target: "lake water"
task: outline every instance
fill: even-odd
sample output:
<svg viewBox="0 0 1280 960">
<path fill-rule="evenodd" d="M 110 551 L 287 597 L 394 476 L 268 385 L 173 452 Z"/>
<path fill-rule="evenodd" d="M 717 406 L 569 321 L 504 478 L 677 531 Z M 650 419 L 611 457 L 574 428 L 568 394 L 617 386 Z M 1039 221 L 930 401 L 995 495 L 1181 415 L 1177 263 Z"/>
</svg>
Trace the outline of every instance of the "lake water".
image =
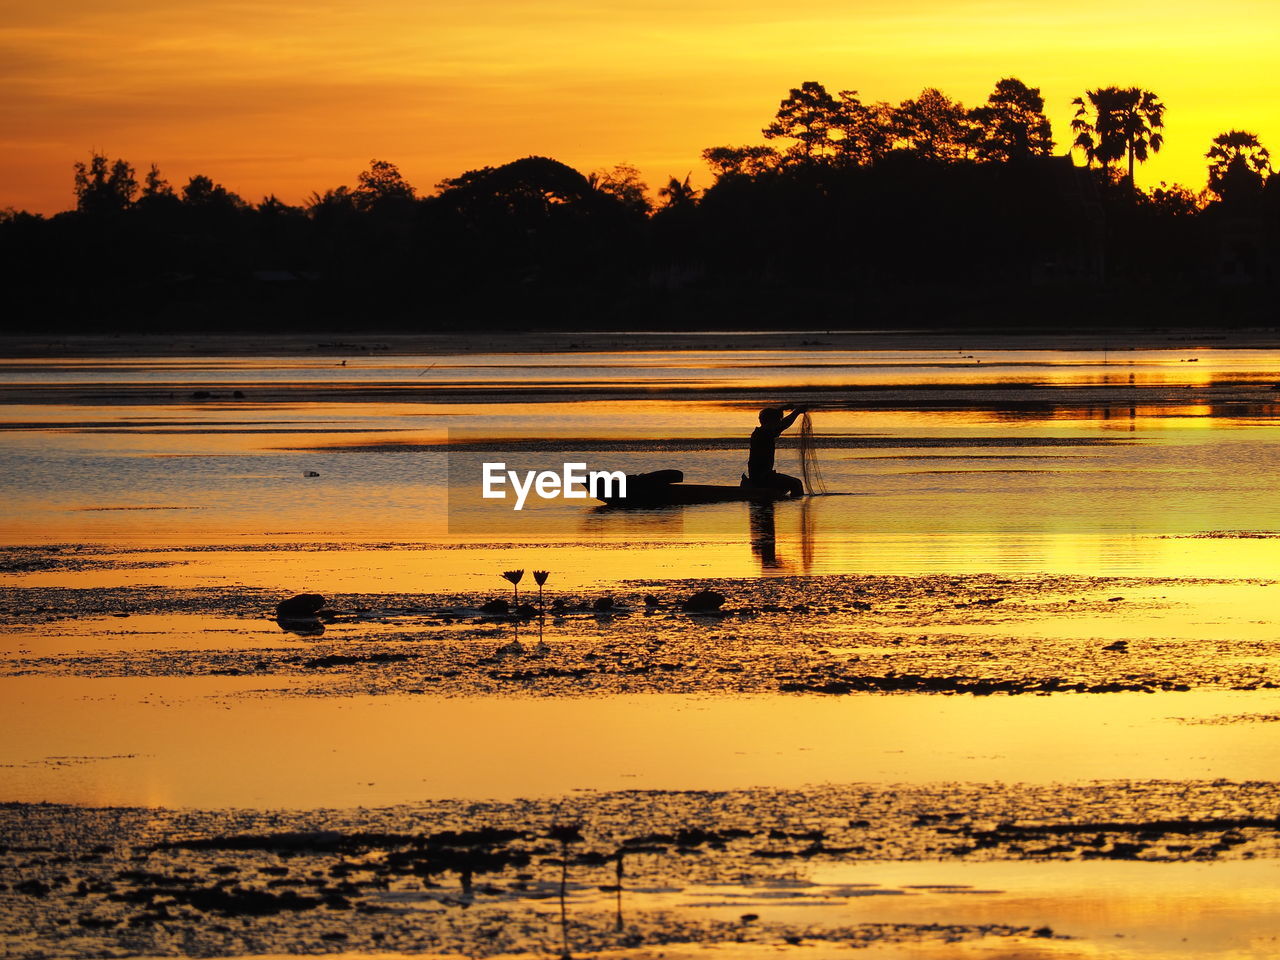
<svg viewBox="0 0 1280 960">
<path fill-rule="evenodd" d="M 1170 350 L 1158 351 L 766 351 L 448 356 L 265 357 L 1 362 L 0 471 L 6 479 L 0 526 L 8 543 L 94 543 L 131 546 L 314 542 L 423 544 L 528 540 L 564 544 L 689 545 L 722 570 L 751 568 L 751 543 L 773 539 L 774 559 L 755 557 L 757 572 L 954 569 L 1141 571 L 1242 575 L 1273 557 L 1268 543 L 1252 542 L 1241 555 L 1211 541 L 1174 539 L 1220 531 L 1280 531 L 1280 504 L 1270 485 L 1280 463 L 1275 401 L 1280 362 L 1269 350 Z M 525 511 L 470 517 L 480 484 L 458 469 L 449 489 L 449 443 L 488 446 L 466 460 L 495 459 L 521 470 L 582 460 L 603 469 L 681 468 L 690 482 L 735 483 L 744 466 L 746 439 L 763 404 L 812 402 L 827 489 L 848 494 L 753 511 L 744 503 L 647 511 L 597 511 L 580 502 L 533 503 Z M 623 556 L 610 551 L 601 577 L 637 575 Z M 794 471 L 795 450 L 782 448 L 778 469 Z"/>
</svg>

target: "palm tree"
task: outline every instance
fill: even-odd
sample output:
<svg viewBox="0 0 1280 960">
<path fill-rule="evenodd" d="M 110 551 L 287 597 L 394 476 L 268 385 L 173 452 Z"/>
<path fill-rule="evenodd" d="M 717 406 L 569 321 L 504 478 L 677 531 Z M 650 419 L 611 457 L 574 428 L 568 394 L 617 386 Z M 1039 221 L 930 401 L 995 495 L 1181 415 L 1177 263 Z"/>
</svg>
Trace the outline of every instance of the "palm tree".
<svg viewBox="0 0 1280 960">
<path fill-rule="evenodd" d="M 1083 150 L 1089 166 L 1096 162 L 1105 167 L 1127 156 L 1129 185 L 1133 188 L 1135 162 L 1145 162 L 1149 154 L 1159 152 L 1163 144 L 1162 130 L 1165 107 L 1154 92 L 1135 87 L 1121 88 L 1112 86 L 1086 91 L 1084 96 L 1072 100 L 1077 109 L 1071 124 L 1076 136 L 1073 146 Z"/>
<path fill-rule="evenodd" d="M 1221 196 L 1229 175 L 1238 172 L 1244 176 L 1260 182 L 1270 171 L 1269 152 L 1260 142 L 1256 135 L 1246 131 L 1232 130 L 1215 137 L 1209 150 L 1205 156 L 1209 160 L 1208 179 L 1209 188 Z"/>
<path fill-rule="evenodd" d="M 695 204 L 700 191 L 690 185 L 691 172 L 681 181 L 674 176 L 670 177 L 667 185 L 659 188 L 657 192 L 658 196 L 664 200 L 664 208 L 684 209 Z"/>
</svg>

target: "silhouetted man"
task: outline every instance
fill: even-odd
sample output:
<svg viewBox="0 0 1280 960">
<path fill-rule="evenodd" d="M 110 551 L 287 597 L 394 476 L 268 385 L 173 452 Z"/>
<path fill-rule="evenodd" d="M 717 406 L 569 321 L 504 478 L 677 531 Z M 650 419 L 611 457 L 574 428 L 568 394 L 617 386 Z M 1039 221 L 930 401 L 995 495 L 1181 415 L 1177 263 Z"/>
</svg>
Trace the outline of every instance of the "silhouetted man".
<svg viewBox="0 0 1280 960">
<path fill-rule="evenodd" d="M 793 497 L 804 495 L 804 488 L 800 479 L 774 471 L 776 441 L 781 433 L 791 426 L 799 416 L 807 412 L 808 407 L 798 407 L 785 414 L 782 408 L 772 407 L 761 410 L 759 417 L 760 425 L 751 433 L 747 480 L 750 485 L 778 489 Z"/>
</svg>

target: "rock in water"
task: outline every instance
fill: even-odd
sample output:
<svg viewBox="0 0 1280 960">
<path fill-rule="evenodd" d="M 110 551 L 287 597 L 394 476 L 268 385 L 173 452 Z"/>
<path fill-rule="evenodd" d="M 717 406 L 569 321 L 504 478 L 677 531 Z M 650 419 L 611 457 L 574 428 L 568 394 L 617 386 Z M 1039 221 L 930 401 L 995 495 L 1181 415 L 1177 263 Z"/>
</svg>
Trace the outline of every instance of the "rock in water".
<svg viewBox="0 0 1280 960">
<path fill-rule="evenodd" d="M 595 612 L 608 612 L 614 610 L 614 601 L 612 597 L 600 597 L 594 601 L 592 607 Z"/>
<path fill-rule="evenodd" d="M 660 606 L 660 600 L 655 596 L 651 594 L 647 594 L 644 598 L 645 607 L 652 608 Z"/>
<path fill-rule="evenodd" d="M 315 617 L 294 617 L 277 617 L 276 624 L 285 632 L 304 637 L 319 637 L 325 633 L 325 624 Z"/>
<path fill-rule="evenodd" d="M 278 617 L 312 617 L 325 606 L 325 597 L 318 594 L 299 594 L 282 601 L 277 605 L 276 612 Z"/>
<path fill-rule="evenodd" d="M 480 607 L 481 612 L 490 615 L 504 615 L 510 612 L 510 606 L 509 602 L 501 598 L 497 598 L 489 601 Z"/>
<path fill-rule="evenodd" d="M 709 590 L 704 590 L 692 595 L 683 602 L 683 609 L 687 612 L 701 613 L 718 612 L 726 600 L 725 596 L 715 591 Z"/>
</svg>

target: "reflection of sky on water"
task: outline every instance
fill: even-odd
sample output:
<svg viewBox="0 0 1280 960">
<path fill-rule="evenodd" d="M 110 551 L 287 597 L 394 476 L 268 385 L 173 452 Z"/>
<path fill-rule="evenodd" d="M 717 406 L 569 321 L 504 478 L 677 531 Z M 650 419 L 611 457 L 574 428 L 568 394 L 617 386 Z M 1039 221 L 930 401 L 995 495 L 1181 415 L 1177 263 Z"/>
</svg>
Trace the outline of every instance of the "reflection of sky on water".
<svg viewBox="0 0 1280 960">
<path fill-rule="evenodd" d="M 1087 565 L 1149 568 L 1220 553 L 1214 542 L 1157 539 L 1214 530 L 1280 530 L 1280 510 L 1270 484 L 1280 465 L 1279 435 L 1269 403 L 1221 405 L 1188 396 L 1185 401 L 1083 404 L 1072 388 L 1046 391 L 1055 400 L 1041 409 L 929 409 L 929 390 L 897 390 L 901 409 L 818 409 L 814 427 L 844 443 L 821 452 L 828 489 L 854 495 L 778 505 L 768 518 L 735 503 L 653 511 L 601 512 L 581 501 L 534 504 L 519 514 L 478 501 L 478 481 L 459 484 L 459 453 L 445 511 L 448 460 L 438 445 L 448 438 L 717 439 L 710 449 L 640 444 L 642 449 L 503 453 L 466 454 L 476 462 L 501 458 L 513 469 L 551 469 L 570 459 L 629 473 L 674 466 L 692 482 L 737 483 L 758 399 L 721 402 L 656 398 L 641 390 L 632 399 L 522 403 L 517 388 L 557 367 L 591 383 L 626 382 L 672 370 L 712 381 L 727 375 L 766 391 L 777 372 L 882 378 L 913 385 L 939 374 L 975 386 L 995 372 L 1016 370 L 1062 387 L 1119 377 L 1195 386 L 1217 378 L 1240 382 L 1280 380 L 1280 355 L 1266 351 L 1197 351 L 1194 364 L 1177 351 L 1100 352 L 989 351 L 967 367 L 942 354 L 719 352 L 537 356 L 530 363 L 508 354 L 461 358 L 359 357 L 338 368 L 336 358 L 0 362 L 0 382 L 113 379 L 121 384 L 234 376 L 247 385 L 307 377 L 339 386 L 370 377 L 467 378 L 508 387 L 501 403 L 345 402 L 191 402 L 188 393 L 170 403 L 103 405 L 16 404 L 5 407 L 0 457 L 6 495 L 0 514 L 6 542 L 207 543 L 277 539 L 390 542 L 545 539 L 573 542 L 695 543 L 725 571 L 836 572 L 882 563 L 886 568 L 1075 569 Z M 779 469 L 794 470 L 795 450 L 779 450 Z M 1270 552 L 1264 542 L 1245 553 Z"/>
<path fill-rule="evenodd" d="M 218 384 L 230 386 L 295 383 L 348 384 L 399 383 L 423 387 L 494 384 L 690 384 L 766 386 L 784 384 L 894 385 L 902 384 L 983 383 L 1123 384 L 1132 376 L 1139 383 L 1197 383 L 1228 377 L 1234 380 L 1275 379 L 1280 372 L 1280 357 L 1265 349 L 1189 349 L 1179 350 L 930 350 L 806 351 L 746 350 L 654 352 L 598 352 L 417 356 L 365 354 L 299 357 L 13 360 L 0 361 L 0 384 L 95 384 L 128 383 L 181 386 Z"/>
<path fill-rule="evenodd" d="M 1097 958 L 1247 957 L 1268 955 L 1275 940 L 1275 922 L 1267 905 L 1274 899 L 1272 868 L 1262 861 L 1231 863 L 1193 863 L 1041 862 L 821 864 L 811 871 L 812 882 L 835 885 L 864 882 L 893 886 L 958 884 L 970 888 L 946 897 L 947 891 L 909 890 L 914 896 L 876 897 L 873 902 L 853 900 L 845 916 L 885 923 L 930 923 L 943 916 L 950 922 L 1002 922 L 1034 928 L 1045 925 L 1060 933 L 1069 932 L 1072 941 L 1056 941 L 1044 950 L 1020 946 L 993 951 L 989 945 L 915 945 L 907 952 L 867 950 L 868 956 L 909 956 L 915 960 L 968 957 Z"/>
<path fill-rule="evenodd" d="M 845 696 L 816 697 L 655 694 L 584 697 L 295 696 L 324 681 L 214 677 L 0 677 L 3 762 L 25 765 L 0 798 L 84 803 L 321 808 L 451 797 L 504 799 L 562 795 L 574 790 L 719 790 L 771 785 L 790 789 L 823 782 L 933 783 L 993 781 L 1015 772 L 1022 784 L 1131 779 L 1261 780 L 1272 775 L 1280 724 L 1193 724 L 1176 719 L 1277 710 L 1276 693 L 1207 691 L 1173 694 L 1104 694 L 1044 697 Z M 45 757 L 119 758 L 69 767 L 38 763 Z"/>
</svg>

